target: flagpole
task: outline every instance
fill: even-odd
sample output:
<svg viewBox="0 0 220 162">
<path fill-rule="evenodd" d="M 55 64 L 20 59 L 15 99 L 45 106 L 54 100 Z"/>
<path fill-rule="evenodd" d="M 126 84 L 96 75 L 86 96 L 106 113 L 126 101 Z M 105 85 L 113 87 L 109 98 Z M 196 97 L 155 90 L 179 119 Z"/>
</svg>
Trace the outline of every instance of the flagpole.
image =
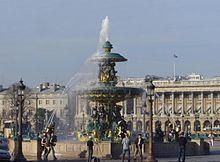
<svg viewBox="0 0 220 162">
<path fill-rule="evenodd" d="M 175 60 L 175 56 L 173 59 L 173 80 L 176 81 L 176 69 Z"/>
<path fill-rule="evenodd" d="M 179 57 L 178 56 L 174 54 L 173 57 L 173 80 L 176 81 L 176 66 L 175 59 Z"/>
</svg>

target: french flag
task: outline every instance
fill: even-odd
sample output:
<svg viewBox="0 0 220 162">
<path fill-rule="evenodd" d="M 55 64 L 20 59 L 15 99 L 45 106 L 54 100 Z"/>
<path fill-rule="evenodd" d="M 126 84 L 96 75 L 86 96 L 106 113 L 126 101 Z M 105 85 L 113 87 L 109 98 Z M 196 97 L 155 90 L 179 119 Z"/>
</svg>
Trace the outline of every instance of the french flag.
<svg viewBox="0 0 220 162">
<path fill-rule="evenodd" d="M 174 58 L 178 58 L 178 56 L 174 54 L 173 56 Z"/>
</svg>

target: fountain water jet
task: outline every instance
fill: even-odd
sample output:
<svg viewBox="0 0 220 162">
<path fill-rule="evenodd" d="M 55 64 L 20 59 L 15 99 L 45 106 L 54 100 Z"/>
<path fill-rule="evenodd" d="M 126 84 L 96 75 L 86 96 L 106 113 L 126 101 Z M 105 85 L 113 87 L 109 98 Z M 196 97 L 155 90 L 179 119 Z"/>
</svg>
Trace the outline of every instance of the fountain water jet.
<svg viewBox="0 0 220 162">
<path fill-rule="evenodd" d="M 102 25 L 101 29 L 98 43 L 97 48 L 97 53 L 95 54 L 100 54 L 102 51 L 102 46 L 105 42 L 109 40 L 109 19 L 107 15 L 103 21 L 102 20 Z"/>
</svg>

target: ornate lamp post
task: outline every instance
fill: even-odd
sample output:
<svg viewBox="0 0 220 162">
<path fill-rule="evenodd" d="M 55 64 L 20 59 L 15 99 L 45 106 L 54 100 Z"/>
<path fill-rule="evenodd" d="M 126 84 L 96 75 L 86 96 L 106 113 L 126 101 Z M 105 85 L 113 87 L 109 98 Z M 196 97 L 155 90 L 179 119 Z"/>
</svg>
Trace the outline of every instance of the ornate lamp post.
<svg viewBox="0 0 220 162">
<path fill-rule="evenodd" d="M 147 128 L 146 121 L 146 115 L 147 111 L 146 110 L 146 101 L 144 102 L 142 108 L 143 106 L 143 114 L 144 128 L 144 132 L 147 131 L 146 126 Z"/>
<path fill-rule="evenodd" d="M 14 161 L 19 162 L 25 162 L 26 160 L 26 159 L 23 154 L 22 149 L 22 118 L 23 114 L 24 98 L 24 91 L 26 87 L 23 83 L 22 79 L 19 81 L 18 90 L 19 103 L 18 118 L 19 118 L 18 123 L 19 127 L 18 131 L 17 148 L 15 153 L 15 157 Z"/>
<path fill-rule="evenodd" d="M 132 114 L 131 116 L 131 120 L 132 124 L 131 123 L 131 128 L 134 132 L 134 125 L 133 127 L 134 123 L 133 125 L 134 118 Z"/>
<path fill-rule="evenodd" d="M 185 132 L 185 127 L 184 114 L 181 114 L 182 122 L 181 126 L 182 124 L 181 128 L 181 131 L 184 132 Z M 187 131 L 187 133 L 188 133 L 188 132 Z"/>
<path fill-rule="evenodd" d="M 82 124 L 82 129 L 84 132 L 85 128 L 85 115 L 84 110 L 82 115 L 83 117 L 82 121 L 83 119 Z"/>
<path fill-rule="evenodd" d="M 153 105 L 153 101 L 154 91 L 155 87 L 152 82 L 154 82 L 151 80 L 153 79 L 149 80 L 149 82 L 147 86 L 147 94 L 150 108 L 149 111 L 149 118 L 150 116 L 149 123 L 149 137 L 148 152 L 147 158 L 145 162 L 156 162 L 158 161 L 154 158 L 153 149 L 153 115 L 152 111 Z"/>
</svg>

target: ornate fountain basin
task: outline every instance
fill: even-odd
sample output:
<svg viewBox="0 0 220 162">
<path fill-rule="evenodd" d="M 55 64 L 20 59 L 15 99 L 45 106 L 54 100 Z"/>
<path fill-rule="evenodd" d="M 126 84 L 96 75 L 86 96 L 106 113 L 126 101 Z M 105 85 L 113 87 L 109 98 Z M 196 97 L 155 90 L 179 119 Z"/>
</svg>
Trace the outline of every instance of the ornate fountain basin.
<svg viewBox="0 0 220 162">
<path fill-rule="evenodd" d="M 91 101 L 96 102 L 109 104 L 110 103 L 115 103 L 123 101 L 130 98 L 133 98 L 139 95 L 143 92 L 143 89 L 139 88 L 125 87 L 108 86 L 98 85 L 100 86 L 93 86 L 82 90 L 80 93 L 84 95 Z"/>
</svg>

